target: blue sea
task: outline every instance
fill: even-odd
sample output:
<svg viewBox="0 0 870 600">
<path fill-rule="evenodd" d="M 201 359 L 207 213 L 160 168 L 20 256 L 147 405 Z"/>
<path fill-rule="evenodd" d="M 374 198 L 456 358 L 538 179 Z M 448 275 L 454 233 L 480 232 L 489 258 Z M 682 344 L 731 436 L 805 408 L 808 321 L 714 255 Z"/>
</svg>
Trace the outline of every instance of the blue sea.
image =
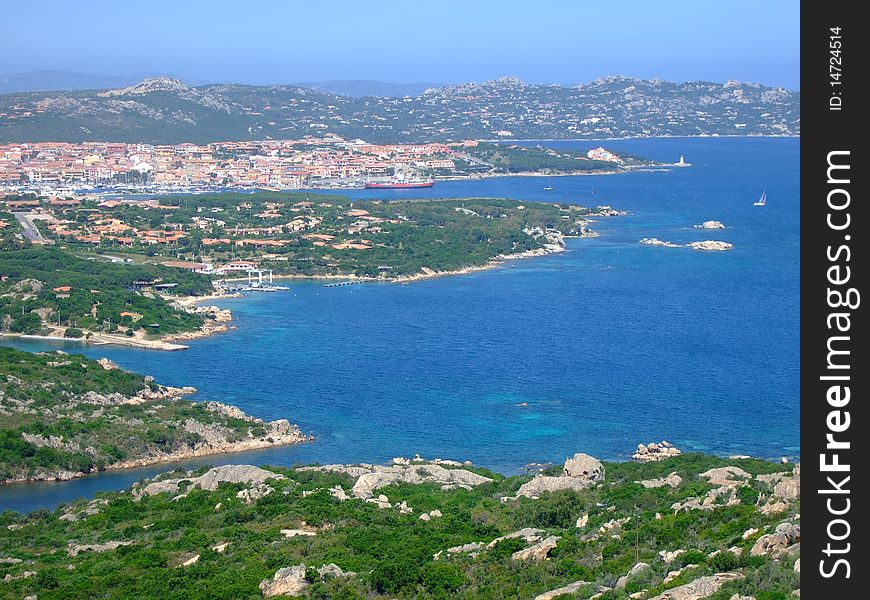
<svg viewBox="0 0 870 600">
<path fill-rule="evenodd" d="M 580 450 L 604 459 L 628 459 L 638 443 L 667 439 L 680 448 L 724 455 L 745 454 L 774 459 L 799 456 L 799 139 L 738 138 L 607 141 L 606 147 L 673 163 L 683 154 L 692 167 L 612 176 L 514 177 L 439 183 L 430 190 L 350 191 L 355 198 L 447 197 L 503 197 L 531 201 L 610 205 L 630 214 L 596 221 L 599 238 L 569 240 L 567 253 L 518 261 L 490 270 L 405 284 L 370 283 L 329 289 L 315 281 L 290 283 L 291 291 L 220 301 L 234 312 L 236 331 L 193 342 L 189 351 L 171 353 L 58 343 L 5 342 L 27 350 L 61 349 L 114 360 L 126 368 L 153 375 L 164 384 L 197 386 L 197 399 L 226 401 L 264 419 L 288 418 L 316 437 L 314 443 L 247 454 L 213 457 L 186 464 L 386 461 L 401 454 L 469 460 L 507 474 L 522 472 L 529 462 L 558 462 Z M 167 469 L 166 465 L 120 473 L 101 474 L 66 483 L 0 486 L 0 509 L 31 510 L 122 486 Z M 734 243 L 731 252 L 703 252 L 638 244 L 646 236 L 677 243 L 711 239 Z M 724 222 L 725 230 L 700 230 L 692 227 L 711 218 Z M 602 143 L 548 142 L 555 148 L 589 148 Z M 769 199 L 766 208 L 752 206 L 764 189 Z"/>
</svg>

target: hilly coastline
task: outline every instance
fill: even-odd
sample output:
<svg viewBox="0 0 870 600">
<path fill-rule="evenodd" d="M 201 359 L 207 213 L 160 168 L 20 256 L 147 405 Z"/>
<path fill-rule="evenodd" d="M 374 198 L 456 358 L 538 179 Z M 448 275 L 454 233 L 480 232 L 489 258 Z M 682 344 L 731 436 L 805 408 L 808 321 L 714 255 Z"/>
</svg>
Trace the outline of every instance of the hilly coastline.
<svg viewBox="0 0 870 600">
<path fill-rule="evenodd" d="M 614 76 L 571 87 L 530 84 L 509 76 L 486 82 L 430 88 L 413 97 L 375 96 L 353 97 L 297 86 L 256 86 L 236 84 L 216 84 L 191 87 L 178 80 L 164 77 L 145 80 L 133 86 L 102 90 L 23 92 L 0 95 L 0 142 L 64 142 L 101 141 L 156 143 L 202 143 L 229 140 L 295 139 L 331 133 L 346 139 L 360 138 L 370 142 L 411 143 L 473 139 L 593 139 L 625 137 L 767 135 L 792 136 L 800 134 L 800 93 L 751 83 L 671 82 Z"/>
</svg>

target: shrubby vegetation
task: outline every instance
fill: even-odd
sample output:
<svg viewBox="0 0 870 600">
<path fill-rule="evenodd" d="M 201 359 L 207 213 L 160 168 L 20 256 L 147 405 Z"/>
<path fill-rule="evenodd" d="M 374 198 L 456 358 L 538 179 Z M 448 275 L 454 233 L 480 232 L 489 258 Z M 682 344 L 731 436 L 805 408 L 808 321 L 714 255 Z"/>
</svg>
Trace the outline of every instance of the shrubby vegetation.
<svg viewBox="0 0 870 600">
<path fill-rule="evenodd" d="M 158 392 L 163 388 L 142 376 L 114 368 L 107 370 L 96 361 L 81 356 L 58 353 L 31 353 L 0 347 L 0 480 L 33 478 L 41 475 L 51 479 L 60 471 L 88 473 L 119 461 L 172 452 L 202 442 L 202 437 L 185 429 L 182 424 L 189 419 L 206 424 L 217 424 L 225 428 L 231 440 L 244 438 L 252 428 L 251 422 L 226 417 L 206 409 L 204 405 L 169 396 L 138 400 L 134 403 L 123 402 L 147 390 Z"/>
<path fill-rule="evenodd" d="M 7 332 L 37 334 L 48 324 L 72 330 L 115 331 L 118 326 L 135 329 L 146 328 L 163 333 L 197 330 L 204 322 L 201 316 L 177 310 L 159 295 L 139 293 L 132 288 L 135 281 L 157 281 L 177 283 L 169 292 L 177 294 L 201 294 L 213 289 L 210 280 L 204 276 L 156 265 L 129 265 L 82 259 L 58 248 L 31 246 L 0 249 L 0 273 L 6 279 L 0 283 L 0 327 Z M 132 313 L 137 316 L 124 315 L 120 313 Z"/>
<path fill-rule="evenodd" d="M 478 599 L 527 598 L 581 579 L 590 583 L 578 597 L 588 597 L 602 585 L 610 587 L 639 560 L 653 566 L 622 589 L 604 593 L 604 600 L 621 600 L 644 588 L 648 597 L 706 574 L 736 570 L 747 576 L 722 588 L 713 598 L 724 600 L 737 593 L 768 599 L 785 598 L 800 584 L 791 557 L 778 562 L 766 557 L 749 557 L 749 550 L 760 533 L 742 540 L 742 532 L 752 527 L 767 531 L 799 510 L 799 503 L 780 514 L 766 516 L 748 504 L 673 514 L 671 504 L 710 489 L 696 474 L 711 467 L 732 463 L 754 474 L 787 468 L 757 460 L 725 461 L 715 457 L 691 454 L 654 464 L 610 463 L 605 485 L 580 492 L 562 491 L 545 495 L 541 499 L 499 500 L 512 495 L 527 476 L 506 477 L 489 472 L 494 481 L 470 490 L 445 491 L 436 486 L 401 484 L 379 490 L 396 503 L 405 500 L 415 511 L 407 515 L 358 500 L 338 501 L 326 489 L 339 484 L 348 491 L 353 481 L 346 475 L 273 468 L 289 478 L 269 482 L 276 491 L 248 505 L 235 496 L 244 484 L 223 484 L 215 493 L 195 489 L 176 499 L 163 494 L 135 501 L 128 492 L 101 494 L 97 513 L 77 521 L 59 521 L 61 514 L 82 511 L 84 503 L 23 516 L 9 512 L 0 517 L 0 527 L 9 528 L 0 541 L 0 556 L 22 558 L 21 564 L 0 565 L 0 573 L 37 572 L 35 577 L 8 582 L 3 590 L 18 597 L 36 593 L 40 600 L 94 597 L 119 598 L 262 598 L 257 585 L 280 568 L 304 563 L 310 570 L 330 562 L 357 576 L 321 581 L 313 575 L 307 598 L 455 598 Z M 541 563 L 512 561 L 511 554 L 526 544 L 509 539 L 478 553 L 436 554 L 452 546 L 487 541 L 524 527 L 536 527 L 561 538 L 550 559 Z M 83 552 L 73 559 L 64 552 L 70 542 L 85 544 L 113 540 L 132 544 L 104 553 Z M 652 478 L 675 471 L 686 479 L 679 488 L 646 489 L 634 482 L 638 478 Z M 632 520 L 596 539 L 588 536 L 610 520 L 628 517 Z M 317 536 L 284 538 L 281 528 L 316 527 Z M 663 564 L 658 551 L 688 550 L 671 565 Z M 661 584 L 666 573 L 689 564 L 697 564 L 667 585 Z M 418 515 L 438 508 L 444 516 L 423 522 Z M 735 546 L 745 550 L 739 558 L 728 552 L 710 553 Z M 578 516 L 589 514 L 586 527 L 574 527 Z M 199 561 L 187 567 L 176 566 L 197 554 Z M 222 553 L 212 548 L 228 542 Z"/>
<path fill-rule="evenodd" d="M 137 241 L 130 247 L 115 246 L 109 239 L 95 251 L 133 257 L 138 262 L 180 259 L 213 263 L 216 267 L 231 260 L 250 259 L 279 273 L 310 276 L 349 275 L 389 278 L 417 274 L 424 268 L 442 271 L 482 265 L 500 255 L 538 249 L 543 241 L 523 233 L 525 228 L 551 228 L 570 236 L 580 233 L 584 217 L 597 212 L 595 208 L 487 198 L 387 201 L 356 201 L 337 195 L 262 192 L 254 194 L 223 193 L 161 199 L 160 207 L 126 204 L 112 209 L 112 217 L 140 230 L 169 225 L 187 234 L 172 244 L 147 245 Z M 94 246 L 66 238 L 63 242 L 76 250 L 92 253 Z M 88 211 L 66 215 L 87 228 Z M 335 248 L 343 242 L 362 244 L 367 248 Z M 369 213 L 362 218 L 350 212 L 361 210 Z M 330 236 L 326 242 L 311 235 Z M 304 221 L 306 226 L 289 226 Z M 272 245 L 257 247 L 258 242 Z"/>
<path fill-rule="evenodd" d="M 625 165 L 652 164 L 648 161 L 634 157 L 627 157 L 626 161 L 620 164 L 606 161 L 588 159 L 585 152 L 567 149 L 557 149 L 541 146 L 508 145 L 489 143 L 481 143 L 465 150 L 468 155 L 493 165 L 494 172 L 511 173 L 547 173 L 560 174 L 567 173 L 623 170 Z"/>
</svg>

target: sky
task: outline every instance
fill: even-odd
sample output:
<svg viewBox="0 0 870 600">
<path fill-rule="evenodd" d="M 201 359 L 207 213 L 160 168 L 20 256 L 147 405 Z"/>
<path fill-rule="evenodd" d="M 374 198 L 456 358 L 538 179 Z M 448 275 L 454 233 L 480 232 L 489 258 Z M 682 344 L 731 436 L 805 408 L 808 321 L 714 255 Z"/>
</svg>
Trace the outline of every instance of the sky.
<svg viewBox="0 0 870 600">
<path fill-rule="evenodd" d="M 573 84 L 615 74 L 680 81 L 704 80 L 722 82 L 733 79 L 799 90 L 799 2 L 778 0 L 716 2 L 672 0 L 499 0 L 405 0 L 308 1 L 276 0 L 111 0 L 46 0 L 4 4 L 4 31 L 0 41 L 0 74 L 53 70 L 119 75 L 142 73 L 174 75 L 204 82 L 231 82 L 259 84 L 365 79 L 398 82 L 454 83 L 486 80 L 505 75 L 517 76 L 528 82 Z"/>
</svg>

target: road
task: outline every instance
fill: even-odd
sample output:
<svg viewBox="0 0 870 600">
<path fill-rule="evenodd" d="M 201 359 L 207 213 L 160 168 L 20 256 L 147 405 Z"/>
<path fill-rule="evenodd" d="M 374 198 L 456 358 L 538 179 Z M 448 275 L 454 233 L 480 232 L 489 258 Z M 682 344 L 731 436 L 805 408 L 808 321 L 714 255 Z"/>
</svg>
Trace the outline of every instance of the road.
<svg viewBox="0 0 870 600">
<path fill-rule="evenodd" d="M 44 238 L 36 227 L 32 222 L 30 213 L 19 212 L 15 212 L 14 215 L 21 226 L 25 237 L 33 243 L 50 244 L 53 242 Z"/>
</svg>

